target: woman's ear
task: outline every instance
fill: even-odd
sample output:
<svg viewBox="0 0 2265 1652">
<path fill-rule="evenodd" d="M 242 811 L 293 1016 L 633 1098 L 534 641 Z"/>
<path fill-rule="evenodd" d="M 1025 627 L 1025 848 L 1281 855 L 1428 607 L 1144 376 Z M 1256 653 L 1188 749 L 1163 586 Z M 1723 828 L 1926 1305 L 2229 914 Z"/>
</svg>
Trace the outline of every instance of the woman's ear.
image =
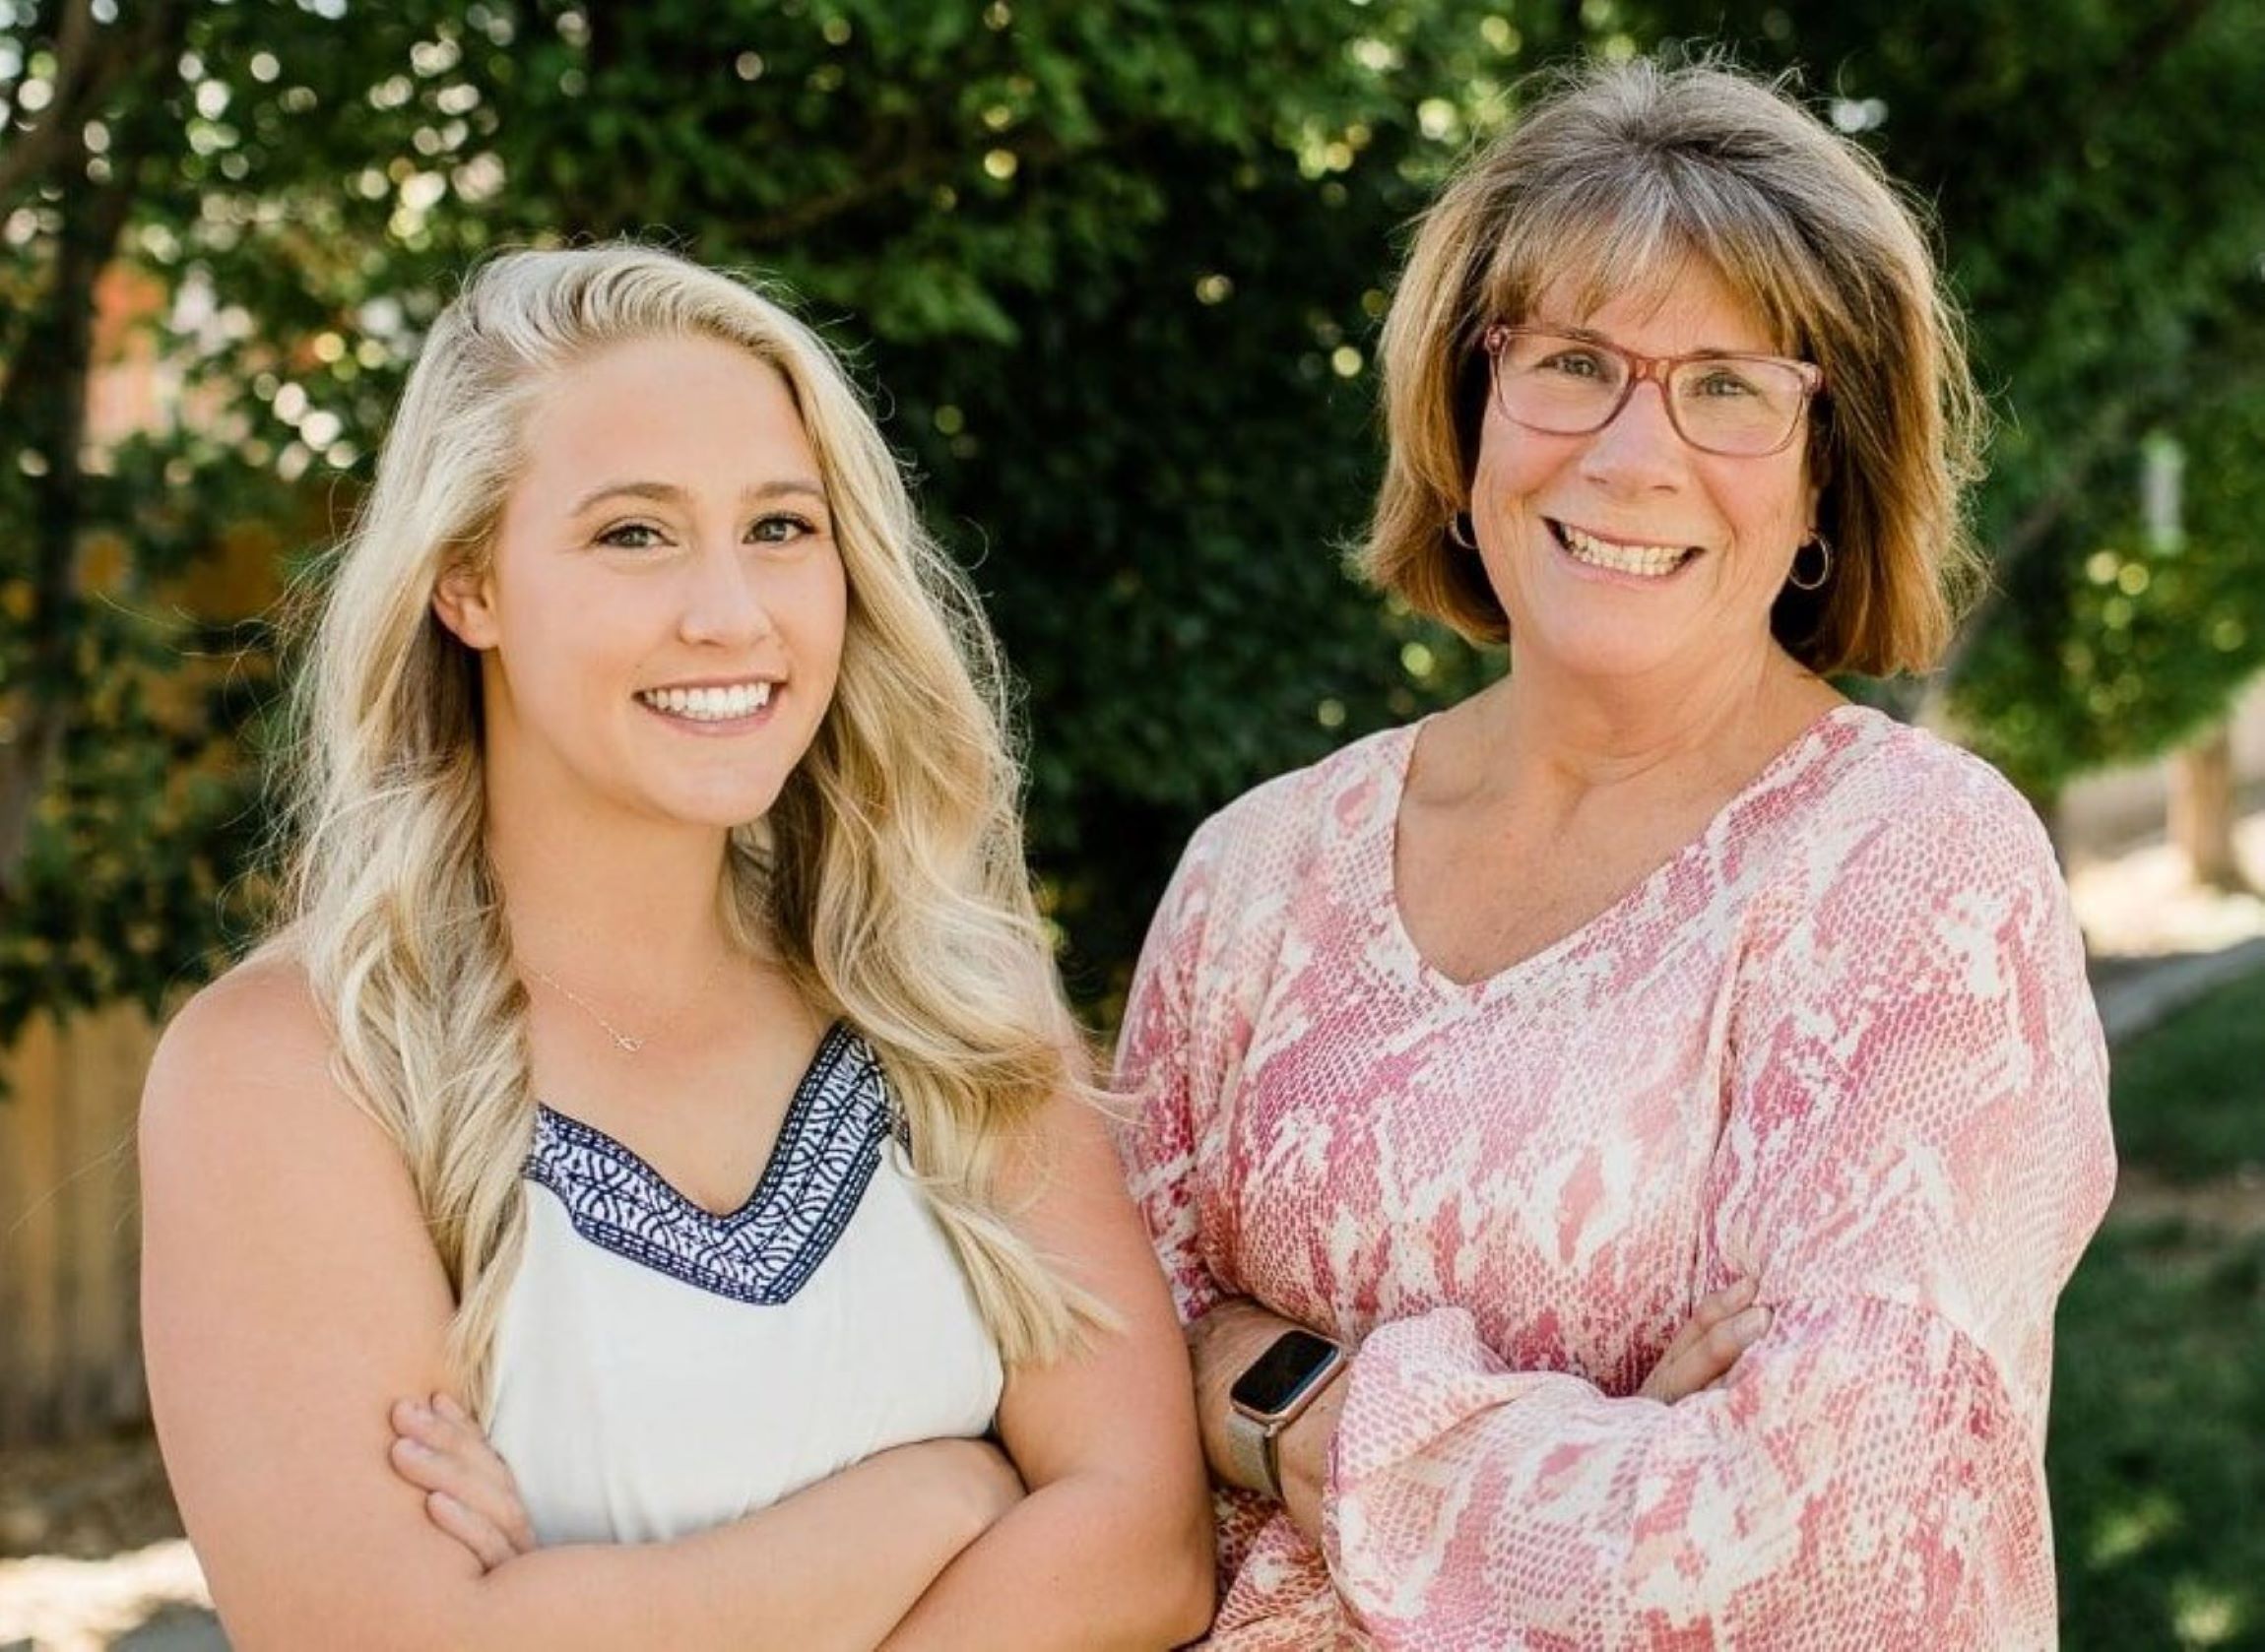
<svg viewBox="0 0 2265 1652">
<path fill-rule="evenodd" d="M 494 609 L 492 580 L 487 574 L 459 563 L 444 571 L 435 585 L 431 599 L 433 612 L 443 626 L 467 647 L 479 651 L 493 648 L 499 639 Z"/>
</svg>

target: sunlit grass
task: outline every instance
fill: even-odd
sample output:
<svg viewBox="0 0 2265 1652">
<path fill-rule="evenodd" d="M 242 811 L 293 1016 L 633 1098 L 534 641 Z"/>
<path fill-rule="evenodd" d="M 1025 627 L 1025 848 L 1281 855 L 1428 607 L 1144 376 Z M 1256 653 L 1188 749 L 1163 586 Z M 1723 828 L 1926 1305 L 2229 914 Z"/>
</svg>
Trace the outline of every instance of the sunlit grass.
<svg viewBox="0 0 2265 1652">
<path fill-rule="evenodd" d="M 2062 1298 L 2048 1465 L 2054 1499 L 2064 1648 L 2265 1648 L 2265 1231 L 2234 1231 L 2173 1213 L 2144 1221 L 2112 1217 Z M 2119 1144 L 2128 1170 L 2184 1181 L 2231 1175 L 2265 1159 L 2265 982 L 2253 978 L 2183 1013 L 2117 1056 L 2114 1101 Z"/>
<path fill-rule="evenodd" d="M 2265 1167 L 2265 975 L 2253 975 L 2222 987 L 2116 1053 L 2113 1065 L 2115 1127 L 2119 1149 L 2126 1159 L 2181 1181 L 2235 1174 L 2242 1166 Z"/>
</svg>

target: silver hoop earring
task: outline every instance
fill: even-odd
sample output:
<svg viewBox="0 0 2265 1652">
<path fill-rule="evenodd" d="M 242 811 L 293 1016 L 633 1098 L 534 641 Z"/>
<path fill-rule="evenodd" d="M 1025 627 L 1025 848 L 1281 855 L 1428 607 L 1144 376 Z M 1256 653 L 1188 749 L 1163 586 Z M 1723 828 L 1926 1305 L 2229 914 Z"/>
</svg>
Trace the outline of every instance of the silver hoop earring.
<svg viewBox="0 0 2265 1652">
<path fill-rule="evenodd" d="M 1446 528 L 1446 535 L 1451 541 L 1462 549 L 1475 552 L 1478 548 L 1475 541 L 1475 527 L 1468 512 L 1456 512 Z"/>
<path fill-rule="evenodd" d="M 1813 593 L 1823 588 L 1831 578 L 1833 562 L 1833 549 L 1829 541 L 1820 534 L 1807 544 L 1798 548 L 1791 568 L 1788 573 L 1787 582 L 1793 589 L 1806 593 Z M 1803 579 L 1800 572 L 1801 554 L 1812 546 L 1819 552 L 1818 569 L 1813 579 Z"/>
</svg>

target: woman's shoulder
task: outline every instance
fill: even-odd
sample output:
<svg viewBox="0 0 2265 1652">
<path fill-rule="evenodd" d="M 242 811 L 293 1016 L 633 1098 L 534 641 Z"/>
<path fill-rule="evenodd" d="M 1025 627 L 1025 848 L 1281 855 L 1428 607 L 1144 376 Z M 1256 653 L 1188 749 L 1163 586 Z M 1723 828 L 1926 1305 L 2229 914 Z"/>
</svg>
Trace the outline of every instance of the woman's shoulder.
<svg viewBox="0 0 2265 1652">
<path fill-rule="evenodd" d="M 1212 971 L 1239 979 L 1244 958 L 1266 950 L 1266 937 L 1278 928 L 1297 890 L 1307 882 L 1331 841 L 1357 840 L 1380 822 L 1387 832 L 1414 728 L 1405 726 L 1363 736 L 1324 758 L 1262 783 L 1202 821 L 1186 846 L 1151 926 L 1141 973 Z"/>
<path fill-rule="evenodd" d="M 1418 725 L 1391 727 L 1358 738 L 1323 758 L 1261 783 L 1210 816 L 1197 830 L 1190 850 L 1222 858 L 1274 860 L 1311 843 L 1325 829 L 1357 829 L 1381 819 L 1388 823 Z"/>
<path fill-rule="evenodd" d="M 373 1137 L 375 1132 L 344 1096 L 332 1074 L 333 1038 L 301 961 L 288 946 L 271 943 L 197 991 L 168 1021 L 152 1060 L 144 1092 L 140 1131 L 145 1167 L 162 1173 L 170 1160 L 191 1159 L 203 1175 L 226 1160 L 255 1161 L 282 1147 L 308 1148 L 329 1139 Z"/>
<path fill-rule="evenodd" d="M 153 1075 L 251 1074 L 306 1065 L 327 1066 L 330 1040 L 302 962 L 287 945 L 270 944 L 242 960 L 197 991 L 166 1023 L 153 1065 Z"/>
<path fill-rule="evenodd" d="M 1850 967 L 1907 939 L 1931 946 L 1947 934 L 2018 928 L 2055 955 L 2081 953 L 2075 921 L 2050 837 L 2028 799 L 1987 761 L 1935 733 L 1863 707 L 1844 707 L 1829 716 L 1806 758 L 1780 774 L 1779 798 L 1761 795 L 1747 803 L 1752 822 L 1743 845 L 1762 879 L 1747 919 L 1749 940 L 1763 956 L 1790 936 L 1832 940 Z"/>
<path fill-rule="evenodd" d="M 1844 846 L 1851 855 L 1889 844 L 1924 846 L 1944 858 L 2010 858 L 2052 864 L 2051 843 L 2032 803 L 1988 761 L 1924 728 L 1900 722 L 1875 709 L 1850 704 L 1829 715 L 1817 760 L 1805 772 L 1813 807 L 1809 829 L 1815 841 Z"/>
</svg>

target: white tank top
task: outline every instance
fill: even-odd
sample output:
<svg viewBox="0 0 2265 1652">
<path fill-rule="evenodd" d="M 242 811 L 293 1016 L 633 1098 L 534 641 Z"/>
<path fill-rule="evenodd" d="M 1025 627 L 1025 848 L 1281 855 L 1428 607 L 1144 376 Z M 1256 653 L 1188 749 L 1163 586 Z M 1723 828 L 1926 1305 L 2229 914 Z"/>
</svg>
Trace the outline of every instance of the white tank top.
<svg viewBox="0 0 2265 1652">
<path fill-rule="evenodd" d="M 934 1437 L 981 1435 L 991 1425 L 1002 1387 L 1002 1365 L 954 1254 L 909 1172 L 885 1076 L 870 1046 L 839 1022 L 827 1034 L 792 1100 L 763 1176 L 741 1209 L 719 1217 L 683 1197 L 637 1155 L 602 1131 L 541 1108 L 529 1164 L 527 1244 L 498 1327 L 490 1438 L 512 1468 L 540 1543 L 663 1541 L 733 1520 L 888 1447 Z"/>
</svg>

